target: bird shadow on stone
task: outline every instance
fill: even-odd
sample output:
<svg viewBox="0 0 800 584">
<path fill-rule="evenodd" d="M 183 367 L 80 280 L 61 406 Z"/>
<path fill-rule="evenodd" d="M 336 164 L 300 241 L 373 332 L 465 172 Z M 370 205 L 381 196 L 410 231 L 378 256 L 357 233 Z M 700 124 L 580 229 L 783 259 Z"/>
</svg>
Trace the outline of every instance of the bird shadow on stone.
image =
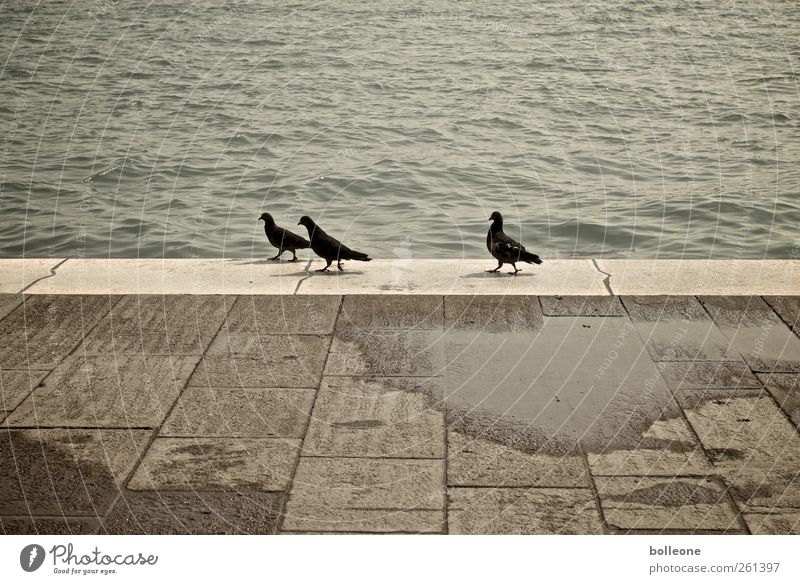
<svg viewBox="0 0 800 584">
<path fill-rule="evenodd" d="M 341 277 L 349 275 L 362 275 L 366 272 L 359 271 L 345 270 L 344 271 L 332 270 L 324 272 L 320 272 L 315 269 L 311 269 L 305 273 L 311 276 L 332 277 Z"/>
<path fill-rule="evenodd" d="M 531 277 L 535 275 L 534 273 L 530 272 L 524 273 L 526 272 L 521 271 L 515 275 L 512 273 L 505 272 L 491 273 L 485 271 L 476 273 L 462 275 L 461 278 L 469 278 L 473 279 L 478 278 L 484 279 L 483 278 L 489 279 L 496 278 L 507 277 L 511 275 L 517 278 L 524 277 Z"/>
<path fill-rule="evenodd" d="M 294 264 L 298 264 L 307 263 L 308 260 L 297 259 L 299 261 L 294 262 L 287 260 L 272 260 L 267 259 L 263 260 L 244 261 L 238 262 L 234 265 L 277 265 Z"/>
</svg>

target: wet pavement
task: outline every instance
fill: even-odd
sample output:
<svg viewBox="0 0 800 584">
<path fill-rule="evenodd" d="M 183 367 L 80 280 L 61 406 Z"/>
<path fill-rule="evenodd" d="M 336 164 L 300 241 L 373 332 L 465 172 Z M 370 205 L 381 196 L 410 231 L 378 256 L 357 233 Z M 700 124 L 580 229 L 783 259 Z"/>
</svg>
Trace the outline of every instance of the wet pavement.
<svg viewBox="0 0 800 584">
<path fill-rule="evenodd" d="M 558 296 L 324 295 L 22 296 L 0 294 L 0 525 L 4 533 L 793 533 L 800 529 L 800 298 L 768 296 Z"/>
</svg>

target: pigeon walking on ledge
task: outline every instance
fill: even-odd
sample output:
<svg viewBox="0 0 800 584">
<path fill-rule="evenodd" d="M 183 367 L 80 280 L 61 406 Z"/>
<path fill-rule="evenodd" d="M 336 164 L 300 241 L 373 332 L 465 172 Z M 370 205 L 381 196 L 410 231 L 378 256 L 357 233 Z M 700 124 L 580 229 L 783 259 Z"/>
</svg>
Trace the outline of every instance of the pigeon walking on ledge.
<svg viewBox="0 0 800 584">
<path fill-rule="evenodd" d="M 366 254 L 352 250 L 342 244 L 319 228 L 313 220 L 307 216 L 303 216 L 297 225 L 304 225 L 308 230 L 311 248 L 316 254 L 325 259 L 327 263 L 325 267 L 315 271 L 326 272 L 333 261 L 337 260 L 337 268 L 341 271 L 343 270 L 341 262 L 345 260 L 372 261 Z"/>
<path fill-rule="evenodd" d="M 310 243 L 302 237 L 276 225 L 272 216 L 268 213 L 263 213 L 258 219 L 265 221 L 265 232 L 269 242 L 279 250 L 277 255 L 269 259 L 273 261 L 278 260 L 281 254 L 285 251 L 292 251 L 293 257 L 290 262 L 297 261 L 296 252 L 297 249 L 305 249 L 310 247 Z"/>
<path fill-rule="evenodd" d="M 505 263 L 510 263 L 515 271 L 509 273 L 514 276 L 520 271 L 515 267 L 517 262 L 525 262 L 531 264 L 542 264 L 542 260 L 535 254 L 526 251 L 524 246 L 507 235 L 503 231 L 503 218 L 500 212 L 494 211 L 488 219 L 493 222 L 487 235 L 487 247 L 492 256 L 498 260 L 499 264 L 494 270 L 487 270 L 487 272 L 494 273 L 498 272 Z"/>
</svg>

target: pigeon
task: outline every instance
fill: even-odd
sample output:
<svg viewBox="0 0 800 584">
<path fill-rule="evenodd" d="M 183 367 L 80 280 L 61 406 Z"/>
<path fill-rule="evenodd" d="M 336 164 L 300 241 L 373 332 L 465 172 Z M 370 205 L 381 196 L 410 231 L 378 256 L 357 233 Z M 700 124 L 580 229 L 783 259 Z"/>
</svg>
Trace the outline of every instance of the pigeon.
<svg viewBox="0 0 800 584">
<path fill-rule="evenodd" d="M 341 271 L 343 270 L 341 262 L 345 260 L 371 261 L 367 254 L 354 251 L 345 246 L 338 241 L 327 234 L 308 216 L 303 216 L 297 225 L 304 225 L 309 232 L 310 246 L 315 253 L 327 261 L 326 267 L 315 271 L 322 272 L 327 271 L 333 260 L 337 260 L 337 268 Z"/>
<path fill-rule="evenodd" d="M 495 273 L 502 268 L 504 263 L 509 263 L 513 266 L 515 271 L 509 273 L 515 276 L 519 271 L 515 264 L 520 261 L 532 264 L 542 264 L 542 261 L 538 255 L 526 251 L 524 246 L 507 235 L 503 231 L 503 218 L 500 212 L 494 211 L 488 219 L 493 222 L 487 235 L 486 245 L 489 251 L 493 257 L 497 259 L 499 263 L 498 267 L 493 270 L 487 270 L 487 272 Z"/>
<path fill-rule="evenodd" d="M 292 251 L 293 257 L 290 262 L 297 261 L 296 250 L 309 248 L 310 243 L 302 237 L 276 225 L 272 216 L 268 213 L 263 213 L 258 219 L 265 221 L 265 233 L 270 243 L 279 250 L 278 254 L 269 259 L 274 261 L 279 259 L 280 255 L 285 251 Z"/>
</svg>

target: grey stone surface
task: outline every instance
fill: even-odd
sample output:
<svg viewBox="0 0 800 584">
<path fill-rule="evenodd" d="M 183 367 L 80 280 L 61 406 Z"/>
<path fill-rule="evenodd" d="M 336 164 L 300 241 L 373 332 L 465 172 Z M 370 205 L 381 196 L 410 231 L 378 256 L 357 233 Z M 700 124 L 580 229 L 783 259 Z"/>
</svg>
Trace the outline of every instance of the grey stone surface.
<svg viewBox="0 0 800 584">
<path fill-rule="evenodd" d="M 698 300 L 693 296 L 626 296 L 620 297 L 632 320 L 646 322 L 669 322 L 708 321 L 709 317 Z"/>
<path fill-rule="evenodd" d="M 86 338 L 82 348 L 86 353 L 105 355 L 112 353 L 119 355 L 202 355 L 216 334 L 235 298 L 223 296 L 193 295 L 127 295 L 122 297 L 106 316 L 102 319 Z"/>
<path fill-rule="evenodd" d="M 0 319 L 2 319 L 22 303 L 24 297 L 19 294 L 0 294 Z"/>
<path fill-rule="evenodd" d="M 689 296 L 624 296 L 622 301 L 629 313 L 640 336 L 644 340 L 653 359 L 657 361 L 711 361 L 740 360 L 739 355 L 730 348 L 730 343 L 718 329 L 696 298 Z"/>
<path fill-rule="evenodd" d="M 95 516 L 106 512 L 117 495 L 119 486 L 127 477 L 146 445 L 151 433 L 147 431 L 125 430 L 43 430 L 0 431 L 0 516 Z"/>
<path fill-rule="evenodd" d="M 304 456 L 445 458 L 445 426 L 443 411 L 436 409 L 429 396 L 423 392 L 418 381 L 412 378 L 383 378 L 369 379 L 345 377 L 323 378 L 302 452 Z"/>
<path fill-rule="evenodd" d="M 440 460 L 334 458 L 301 458 L 289 496 L 282 528 L 288 531 L 337 532 L 443 532 L 445 518 L 444 461 Z"/>
<path fill-rule="evenodd" d="M 547 316 L 627 316 L 618 296 L 540 296 L 543 313 Z"/>
<path fill-rule="evenodd" d="M 345 295 L 337 328 L 341 330 L 347 329 L 368 331 L 375 330 L 420 330 L 441 329 L 444 322 L 444 301 L 442 295 L 418 295 L 412 296 L 390 295 L 359 295 Z"/>
<path fill-rule="evenodd" d="M 332 335 L 341 303 L 341 297 L 336 295 L 326 296 L 302 295 L 297 296 L 281 295 L 270 295 L 268 296 L 240 296 L 236 301 L 227 319 L 226 329 L 230 334 L 253 333 L 260 335 L 290 334 Z"/>
<path fill-rule="evenodd" d="M 448 525 L 450 534 L 602 534 L 602 524 L 593 494 L 589 489 L 507 488 L 492 489 L 464 488 L 451 488 L 449 492 Z"/>
<path fill-rule="evenodd" d="M 102 533 L 113 535 L 159 535 L 182 534 L 208 535 L 217 534 L 273 534 L 276 530 L 284 495 L 279 493 L 245 492 L 236 490 L 231 492 L 175 491 L 125 491 L 103 523 Z"/>
<path fill-rule="evenodd" d="M 783 373 L 765 374 L 759 373 L 758 377 L 764 384 L 779 406 L 789 417 L 794 424 L 796 428 L 800 429 L 800 374 Z"/>
<path fill-rule="evenodd" d="M 84 517 L 50 517 L 20 516 L 18 517 L 0 517 L 0 534 L 7 535 L 88 535 L 95 534 L 99 527 L 99 522 L 96 518 Z"/>
<path fill-rule="evenodd" d="M 446 334 L 448 366 L 444 376 L 445 397 L 449 410 L 483 413 L 536 430 L 548 436 L 581 443 L 589 452 L 612 448 L 642 447 L 642 432 L 676 405 L 655 365 L 649 358 L 628 319 L 596 317 L 561 317 L 546 319 L 541 330 L 528 333 L 502 333 L 455 331 Z"/>
<path fill-rule="evenodd" d="M 508 332 L 533 331 L 541 329 L 543 320 L 541 306 L 535 296 L 473 296 L 451 295 L 444 298 L 444 321 L 445 329 L 488 332 Z"/>
<path fill-rule="evenodd" d="M 0 321 L 0 336 L 3 340 L 0 350 L 0 366 L 11 369 L 26 369 L 37 370 L 52 369 L 74 349 L 95 324 L 101 320 L 117 300 L 99 296 L 31 296 L 23 304 Z"/>
<path fill-rule="evenodd" d="M 737 296 L 733 297 L 707 296 L 700 299 L 722 331 L 731 341 L 732 346 L 742 355 L 752 370 L 759 372 L 800 372 L 800 340 L 760 297 Z"/>
<path fill-rule="evenodd" d="M 676 322 L 634 322 L 637 331 L 646 344 L 651 357 L 656 361 L 738 361 L 742 359 L 712 321 L 704 321 Z"/>
<path fill-rule="evenodd" d="M 347 331 L 337 331 L 332 342 L 328 359 L 325 369 L 325 376 L 379 375 L 384 376 L 430 376 L 440 374 L 445 366 L 444 346 L 441 331 L 416 330 L 412 331 Z"/>
<path fill-rule="evenodd" d="M 188 387 L 181 395 L 169 417 L 161 428 L 160 436 L 185 437 L 270 437 L 303 438 L 316 392 L 312 389 L 266 388 L 224 388 Z"/>
<path fill-rule="evenodd" d="M 660 371 L 671 390 L 694 389 L 698 390 L 709 389 L 758 389 L 762 387 L 760 382 L 744 362 L 727 362 L 689 361 L 687 362 L 663 362 L 659 364 Z"/>
<path fill-rule="evenodd" d="M 775 507 L 800 507 L 800 435 L 765 391 L 739 391 L 734 393 L 722 391 L 686 391 L 678 393 L 678 397 L 691 423 L 714 464 L 716 472 L 722 476 L 737 501 L 746 511 L 758 511 Z"/>
<path fill-rule="evenodd" d="M 50 371 L 10 370 L 0 368 L 0 420 L 4 412 L 9 412 L 18 406 L 42 380 Z"/>
<path fill-rule="evenodd" d="M 795 332 L 800 334 L 800 296 L 765 296 L 764 299 L 778 314 L 785 323 Z"/>
<path fill-rule="evenodd" d="M 660 476 L 705 475 L 711 474 L 715 471 L 692 430 L 680 412 L 672 410 L 673 417 L 667 417 L 654 421 L 650 427 L 642 433 L 640 444 L 635 447 L 617 450 L 610 449 L 597 453 L 588 453 L 588 459 L 592 474 L 596 476 Z"/>
<path fill-rule="evenodd" d="M 449 486 L 540 487 L 589 487 L 589 479 L 585 463 L 580 454 L 566 453 L 560 455 L 540 453 L 532 453 L 519 450 L 488 440 L 471 437 L 462 433 L 450 430 L 448 434 L 448 448 L 447 481 Z"/>
<path fill-rule="evenodd" d="M 288 439 L 212 438 L 156 438 L 127 487 L 132 490 L 233 490 L 282 491 L 287 490 L 300 448 L 300 441 Z"/>
<path fill-rule="evenodd" d="M 743 517 L 753 535 L 800 535 L 800 510 L 796 509 L 775 509 L 765 513 L 745 513 Z"/>
<path fill-rule="evenodd" d="M 669 529 L 688 530 L 740 530 L 737 518 L 737 512 L 730 502 L 725 491 L 719 483 L 710 479 L 682 477 L 656 478 L 652 477 L 597 477 L 595 481 L 606 521 L 610 527 L 622 530 L 665 530 Z"/>
<path fill-rule="evenodd" d="M 197 364 L 198 357 L 90 356 L 76 354 L 66 360 L 8 417 L 7 424 L 11 426 L 36 427 L 156 427 L 162 422 Z"/>
<path fill-rule="evenodd" d="M 229 334 L 221 332 L 215 339 L 188 383 L 192 386 L 223 387 L 253 387 L 314 388 L 318 386 L 326 358 L 331 337 L 312 335 L 275 335 Z"/>
</svg>

